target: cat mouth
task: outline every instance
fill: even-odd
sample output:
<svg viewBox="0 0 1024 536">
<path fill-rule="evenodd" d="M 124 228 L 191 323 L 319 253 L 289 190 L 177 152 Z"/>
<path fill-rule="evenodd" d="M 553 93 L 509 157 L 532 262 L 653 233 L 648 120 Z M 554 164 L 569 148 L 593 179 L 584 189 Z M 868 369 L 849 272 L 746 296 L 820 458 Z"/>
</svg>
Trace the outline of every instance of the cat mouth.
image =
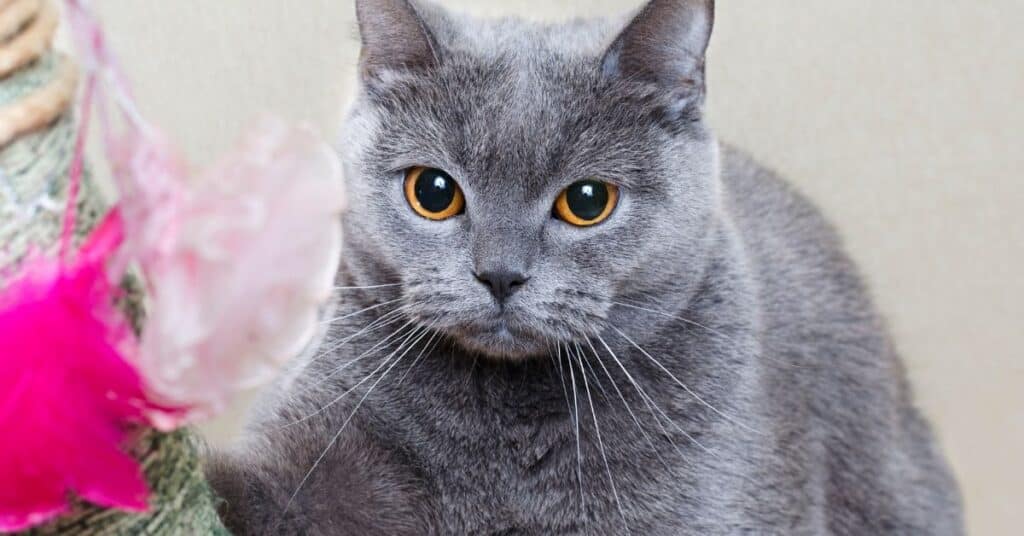
<svg viewBox="0 0 1024 536">
<path fill-rule="evenodd" d="M 460 330 L 456 337 L 460 343 L 468 349 L 497 358 L 512 359 L 521 359 L 544 353 L 547 348 L 543 337 L 534 331 L 522 327 L 504 317 L 500 316 L 491 322 L 477 323 Z"/>
</svg>

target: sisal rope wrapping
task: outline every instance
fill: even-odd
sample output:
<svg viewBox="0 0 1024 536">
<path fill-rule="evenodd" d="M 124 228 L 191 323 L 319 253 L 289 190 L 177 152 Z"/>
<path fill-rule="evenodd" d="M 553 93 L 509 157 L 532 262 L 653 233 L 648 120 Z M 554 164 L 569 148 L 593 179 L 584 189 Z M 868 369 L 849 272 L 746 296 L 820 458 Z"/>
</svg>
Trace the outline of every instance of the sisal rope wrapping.
<svg viewBox="0 0 1024 536">
<path fill-rule="evenodd" d="M 59 16 L 57 9 L 51 2 L 45 2 L 39 12 L 23 30 L 5 43 L 0 46 L 0 77 L 4 77 L 34 61 L 49 49 L 58 24 Z"/>
<path fill-rule="evenodd" d="M 16 137 L 48 125 L 61 116 L 72 100 L 78 80 L 78 71 L 76 65 L 67 56 L 59 56 L 57 60 L 54 76 L 46 85 L 14 104 L 0 108 L 0 147 L 4 146 Z"/>
<path fill-rule="evenodd" d="M 0 5 L 0 43 L 4 43 L 16 34 L 30 21 L 37 15 L 41 6 L 41 0 L 13 0 L 10 6 L 5 8 Z"/>
</svg>

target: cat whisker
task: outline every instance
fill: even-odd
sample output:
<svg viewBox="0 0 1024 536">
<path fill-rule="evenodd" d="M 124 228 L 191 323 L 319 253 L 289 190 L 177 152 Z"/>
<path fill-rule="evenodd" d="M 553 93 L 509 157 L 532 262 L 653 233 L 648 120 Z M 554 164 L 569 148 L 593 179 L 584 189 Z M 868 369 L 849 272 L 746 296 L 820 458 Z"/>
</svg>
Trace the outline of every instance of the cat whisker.
<svg viewBox="0 0 1024 536">
<path fill-rule="evenodd" d="M 565 370 L 562 361 L 562 343 L 558 341 L 553 341 L 549 339 L 548 342 L 549 347 L 554 346 L 554 353 L 549 350 L 549 354 L 556 364 L 555 372 L 559 379 L 563 389 L 563 393 L 567 408 L 567 412 L 573 424 L 577 446 L 577 476 L 580 489 L 580 500 L 581 508 L 585 504 L 583 496 L 580 448 L 579 429 L 577 416 L 573 409 L 573 402 L 570 401 L 567 384 L 565 376 Z M 575 400 L 575 387 L 574 385 L 573 399 Z"/>
<path fill-rule="evenodd" d="M 413 324 L 413 320 L 405 319 L 406 323 L 360 355 L 336 368 L 313 384 L 303 389 L 306 393 L 322 385 L 339 373 L 370 355 L 374 354 L 379 348 L 401 333 L 407 327 Z M 365 328 L 361 332 L 369 332 L 392 325 L 404 319 L 400 310 L 394 310 L 374 322 L 382 321 L 386 316 L 393 315 L 390 319 L 372 328 L 373 323 Z M 358 333 L 347 337 L 320 352 L 312 361 L 318 359 L 335 351 L 359 335 Z"/>
<path fill-rule="evenodd" d="M 381 328 L 386 327 L 405 320 L 406 322 L 402 328 L 414 323 L 414 321 L 403 314 L 410 306 L 401 306 L 382 315 L 376 320 L 372 322 L 358 332 L 343 338 L 336 342 L 330 347 L 325 349 L 325 353 L 334 352 L 352 340 L 363 334 L 371 332 Z M 388 341 L 389 337 L 381 340 L 378 344 Z"/>
<path fill-rule="evenodd" d="M 587 377 L 585 373 L 582 373 L 584 385 L 590 407 L 595 429 L 595 435 L 598 442 L 600 452 L 607 474 L 612 494 L 619 512 L 622 517 L 627 534 L 630 533 L 628 522 L 621 503 L 610 467 L 600 431 L 597 415 Z M 575 357 L 579 363 L 582 372 L 584 358 L 582 353 L 577 353 Z M 575 348 L 580 349 L 578 343 Z"/>
<path fill-rule="evenodd" d="M 332 341 L 328 347 L 320 349 L 311 361 L 319 359 L 337 350 L 346 344 L 362 335 L 375 331 L 381 328 L 386 327 L 402 320 L 401 314 L 406 308 L 406 306 L 401 306 L 382 315 L 354 333 L 338 340 Z"/>
<path fill-rule="evenodd" d="M 554 344 L 554 350 L 553 354 L 549 349 L 549 354 L 555 362 L 557 367 L 555 371 L 562 385 L 568 413 L 571 418 L 573 414 L 572 407 L 568 394 L 568 389 L 566 384 L 561 356 L 562 343 L 556 342 Z M 548 343 L 550 347 L 553 343 L 549 340 Z"/>
<path fill-rule="evenodd" d="M 573 401 L 573 416 L 576 440 L 577 466 L 577 476 L 580 492 L 581 511 L 585 511 L 586 507 L 586 502 L 583 484 L 582 461 L 582 456 L 579 412 L 578 393 L 574 369 L 568 346 L 566 344 L 565 348 L 568 368 L 570 375 L 570 383 L 572 387 Z"/>
<path fill-rule="evenodd" d="M 473 379 L 473 376 L 480 359 L 480 354 L 473 355 L 473 360 L 472 364 L 470 368 L 467 372 L 464 384 L 467 389 L 469 388 Z"/>
<path fill-rule="evenodd" d="M 401 351 L 405 346 L 416 334 L 421 332 L 422 328 L 416 327 L 406 334 L 406 336 L 395 350 L 390 353 L 378 366 L 361 380 L 313 413 L 302 418 L 287 424 L 281 428 L 289 427 L 306 421 L 322 413 L 340 401 L 370 379 L 379 371 L 391 361 L 395 354 Z M 381 343 L 379 343 L 372 348 L 354 360 L 331 372 L 324 380 L 325 381 L 354 363 L 371 354 L 375 348 L 380 347 Z M 413 322 L 409 321 L 395 333 L 399 333 Z"/>
<path fill-rule="evenodd" d="M 598 352 L 589 338 L 587 338 L 587 344 L 593 352 L 596 357 L 597 364 L 603 369 L 613 388 L 640 432 L 643 436 L 648 444 L 668 471 L 672 468 L 662 456 L 660 451 L 631 407 L 615 381 L 614 378 L 600 357 Z M 619 361 L 610 348 L 606 345 L 602 339 L 598 336 L 599 340 L 611 354 L 613 359 L 617 362 Z"/>
<path fill-rule="evenodd" d="M 403 299 L 401 298 L 398 298 L 389 300 L 361 309 L 357 311 L 345 314 L 345 315 L 320 321 L 323 324 L 329 324 L 340 321 L 369 312 L 394 303 L 399 302 Z"/>
<path fill-rule="evenodd" d="M 594 378 L 594 382 L 600 390 L 602 394 L 604 400 L 611 399 L 607 391 L 599 380 L 599 377 L 596 371 L 590 363 L 589 360 L 584 359 L 583 362 L 589 371 L 593 374 Z M 583 348 L 578 342 L 574 344 L 576 348 L 576 352 L 581 355 L 583 355 Z"/>
<path fill-rule="evenodd" d="M 382 284 L 363 286 L 336 286 L 332 288 L 337 291 L 342 290 L 366 290 L 377 289 L 392 288 L 402 286 L 402 283 L 395 283 L 391 284 Z"/>
<path fill-rule="evenodd" d="M 685 323 L 705 330 L 739 346 L 739 342 L 727 334 L 698 322 L 692 320 L 681 316 L 657 310 L 617 301 L 611 301 L 612 304 L 645 312 L 680 321 Z"/>
<path fill-rule="evenodd" d="M 612 304 L 657 315 L 669 319 L 675 320 L 704 330 L 723 339 L 724 340 L 733 344 L 736 349 L 742 352 L 746 355 L 751 355 L 752 351 L 739 341 L 722 331 L 685 317 L 660 310 L 643 307 L 633 304 L 623 302 L 611 301 Z M 784 367 L 798 369 L 813 368 L 813 366 L 799 364 L 781 360 L 765 355 L 760 355 L 758 357 L 772 362 Z M 652 301 L 657 302 L 661 299 L 657 297 L 651 297 Z"/>
<path fill-rule="evenodd" d="M 356 404 L 353 409 L 317 459 L 309 470 L 300 481 L 295 490 L 285 505 L 284 512 L 287 512 L 298 495 L 302 488 L 325 458 L 331 449 L 335 445 L 342 434 L 354 417 L 356 413 L 374 390 L 388 374 L 402 359 L 409 352 L 407 351 L 394 360 L 394 361 L 367 390 L 366 392 Z M 422 331 L 421 337 L 428 332 L 423 328 L 416 328 Z M 412 346 L 415 346 L 415 341 Z"/>
<path fill-rule="evenodd" d="M 724 419 L 744 429 L 763 436 L 761 432 L 730 416 L 712 405 L 705 400 L 681 381 L 661 363 L 623 332 L 612 324 L 608 325 L 619 334 L 624 339 L 632 345 L 660 369 L 664 372 L 678 385 L 682 388 L 696 400 L 703 405 Z"/>
<path fill-rule="evenodd" d="M 346 363 L 330 372 L 323 380 L 328 380 L 343 371 L 356 362 L 368 356 L 376 353 L 386 346 L 391 340 L 401 336 L 403 330 L 411 326 L 413 327 L 409 332 L 405 333 L 405 338 L 400 342 L 398 347 L 389 354 L 389 357 L 402 350 L 409 341 L 419 333 L 427 334 L 428 328 L 417 326 L 415 320 L 409 319 L 400 328 L 387 337 L 377 343 L 353 360 Z M 414 343 L 419 342 L 419 338 Z"/>
<path fill-rule="evenodd" d="M 396 385 L 402 385 L 406 378 L 423 358 L 434 350 L 443 338 L 439 332 L 433 332 L 421 351 L 410 366 L 400 378 Z M 431 331 L 436 324 L 436 321 L 430 324 L 427 329 Z"/>
<path fill-rule="evenodd" d="M 602 337 L 598 336 L 600 342 L 607 349 L 618 366 L 622 370 L 641 398 L 655 422 L 661 430 L 664 436 L 684 460 L 688 460 L 688 457 L 672 438 L 672 434 L 664 426 L 662 419 L 666 420 L 689 440 L 706 452 L 714 456 L 716 456 L 713 452 L 696 439 L 689 433 L 683 429 L 672 419 L 667 414 L 640 385 L 638 381 L 632 376 L 607 344 Z"/>
</svg>

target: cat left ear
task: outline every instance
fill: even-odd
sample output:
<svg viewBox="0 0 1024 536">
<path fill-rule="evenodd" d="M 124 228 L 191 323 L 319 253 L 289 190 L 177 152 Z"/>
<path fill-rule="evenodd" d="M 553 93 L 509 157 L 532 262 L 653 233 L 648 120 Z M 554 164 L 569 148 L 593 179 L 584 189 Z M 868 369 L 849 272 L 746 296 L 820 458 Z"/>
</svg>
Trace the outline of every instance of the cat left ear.
<svg viewBox="0 0 1024 536">
<path fill-rule="evenodd" d="M 362 46 L 360 61 L 361 73 L 364 80 L 369 81 L 379 78 L 384 71 L 395 70 L 426 69 L 439 65 L 438 49 L 434 38 L 424 20 L 410 0 L 356 0 L 356 10 Z"/>
<path fill-rule="evenodd" d="M 639 81 L 656 84 L 690 101 L 695 98 L 702 99 L 705 91 L 705 55 L 713 27 L 714 13 L 714 0 L 650 0 L 616 39 L 606 52 L 602 62 L 602 69 L 605 76 Z"/>
</svg>

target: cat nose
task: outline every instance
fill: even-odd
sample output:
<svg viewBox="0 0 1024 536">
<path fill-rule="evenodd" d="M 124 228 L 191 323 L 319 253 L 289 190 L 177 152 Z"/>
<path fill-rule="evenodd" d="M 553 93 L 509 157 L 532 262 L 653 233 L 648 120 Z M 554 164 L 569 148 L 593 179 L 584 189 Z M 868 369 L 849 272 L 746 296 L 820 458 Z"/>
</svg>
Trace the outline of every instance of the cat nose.
<svg viewBox="0 0 1024 536">
<path fill-rule="evenodd" d="M 496 270 L 475 274 L 476 278 L 483 284 L 488 287 L 491 293 L 499 303 L 504 303 L 508 298 L 522 287 L 527 282 L 529 278 L 518 272 L 506 270 Z"/>
</svg>

